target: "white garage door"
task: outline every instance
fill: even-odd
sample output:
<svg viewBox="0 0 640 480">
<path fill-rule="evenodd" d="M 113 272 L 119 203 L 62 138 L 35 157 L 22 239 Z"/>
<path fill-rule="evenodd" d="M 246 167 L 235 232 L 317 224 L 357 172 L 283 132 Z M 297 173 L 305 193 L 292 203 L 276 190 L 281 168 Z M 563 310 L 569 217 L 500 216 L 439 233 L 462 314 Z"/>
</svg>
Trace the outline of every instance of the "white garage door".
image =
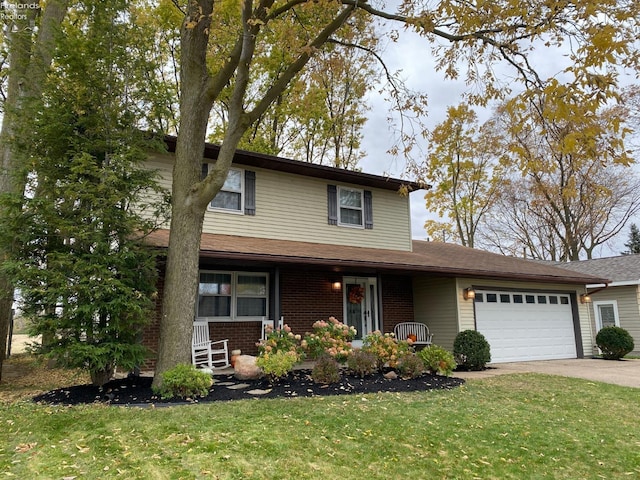
<svg viewBox="0 0 640 480">
<path fill-rule="evenodd" d="M 484 335 L 490 344 L 492 363 L 533 360 L 576 358 L 576 347 L 571 304 L 569 295 L 556 293 L 532 292 L 477 291 L 475 302 L 476 323 L 478 331 Z"/>
</svg>

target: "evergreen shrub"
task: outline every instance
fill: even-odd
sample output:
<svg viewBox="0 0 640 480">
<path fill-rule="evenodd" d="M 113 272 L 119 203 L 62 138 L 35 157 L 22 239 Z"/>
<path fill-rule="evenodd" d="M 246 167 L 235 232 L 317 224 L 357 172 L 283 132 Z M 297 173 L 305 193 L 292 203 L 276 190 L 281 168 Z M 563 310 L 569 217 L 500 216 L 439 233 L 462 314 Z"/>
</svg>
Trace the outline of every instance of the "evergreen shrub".
<svg viewBox="0 0 640 480">
<path fill-rule="evenodd" d="M 481 370 L 485 368 L 487 363 L 491 362 L 490 346 L 484 335 L 477 331 L 473 330 L 465 330 L 457 334 L 454 341 L 454 358 L 459 368 L 467 370 Z"/>
<path fill-rule="evenodd" d="M 613 360 L 617 360 L 623 357 L 629 353 L 634 349 L 634 342 L 632 337 L 627 330 L 616 326 L 609 326 L 601 329 L 596 336 L 596 344 L 601 351 L 604 359 Z"/>
<path fill-rule="evenodd" d="M 207 395 L 213 383 L 211 376 L 207 373 L 197 370 L 192 364 L 179 364 L 174 367 L 162 373 L 162 386 L 158 388 L 154 388 L 154 392 L 159 395 L 164 399 L 175 398 L 173 397 L 188 398 L 203 397 Z"/>
</svg>

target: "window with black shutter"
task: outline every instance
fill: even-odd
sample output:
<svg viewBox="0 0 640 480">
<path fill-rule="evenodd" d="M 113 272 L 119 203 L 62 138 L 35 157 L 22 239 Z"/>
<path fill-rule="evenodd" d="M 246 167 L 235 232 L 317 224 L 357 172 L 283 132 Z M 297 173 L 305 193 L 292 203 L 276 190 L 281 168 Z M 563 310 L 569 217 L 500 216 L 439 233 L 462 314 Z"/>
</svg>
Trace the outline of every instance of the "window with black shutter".
<svg viewBox="0 0 640 480">
<path fill-rule="evenodd" d="M 226 180 L 219 192 L 210 203 L 210 208 L 215 210 L 239 213 L 243 213 L 247 215 L 256 215 L 256 177 L 255 172 L 235 168 L 231 168 L 228 173 Z M 202 176 L 203 180 L 207 176 L 209 168 L 209 164 L 202 164 Z"/>
<path fill-rule="evenodd" d="M 373 225 L 372 191 L 370 191 L 332 185 L 328 185 L 328 224 L 334 225 L 372 229 Z"/>
</svg>

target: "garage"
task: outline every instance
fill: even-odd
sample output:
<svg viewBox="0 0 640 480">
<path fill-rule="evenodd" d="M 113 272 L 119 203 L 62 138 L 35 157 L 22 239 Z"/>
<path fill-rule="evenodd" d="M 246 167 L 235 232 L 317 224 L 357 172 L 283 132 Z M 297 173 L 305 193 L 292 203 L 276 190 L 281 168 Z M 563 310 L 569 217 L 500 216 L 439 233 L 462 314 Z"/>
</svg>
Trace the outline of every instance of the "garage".
<svg viewBox="0 0 640 480">
<path fill-rule="evenodd" d="M 492 363 L 521 361 L 577 358 L 576 345 L 571 302 L 569 294 L 546 292 L 519 292 L 478 290 L 474 301 L 476 324 L 477 330 L 485 336 L 491 347 Z"/>
</svg>

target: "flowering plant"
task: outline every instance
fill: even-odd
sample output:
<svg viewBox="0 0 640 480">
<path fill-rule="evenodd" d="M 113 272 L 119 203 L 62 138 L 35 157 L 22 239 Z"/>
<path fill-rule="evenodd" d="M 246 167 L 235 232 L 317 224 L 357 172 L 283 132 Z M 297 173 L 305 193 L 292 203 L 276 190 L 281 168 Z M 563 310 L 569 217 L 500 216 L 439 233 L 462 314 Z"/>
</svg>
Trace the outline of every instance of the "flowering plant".
<svg viewBox="0 0 640 480">
<path fill-rule="evenodd" d="M 304 354 L 301 344 L 301 336 L 293 334 L 291 328 L 286 324 L 280 329 L 274 329 L 270 326 L 266 327 L 266 339 L 261 340 L 258 344 L 258 356 L 256 360 L 256 365 L 262 369 L 272 382 L 284 376 L 293 369 L 295 365 L 303 360 Z"/>
<path fill-rule="evenodd" d="M 362 350 L 374 354 L 378 360 L 378 367 L 381 368 L 386 364 L 392 368 L 397 368 L 399 359 L 412 351 L 410 343 L 405 340 L 398 341 L 395 337 L 393 333 L 388 333 L 382 334 L 378 329 L 365 337 L 363 344 Z"/>
<path fill-rule="evenodd" d="M 303 341 L 303 345 L 310 358 L 317 358 L 326 353 L 335 359 L 340 362 L 344 362 L 350 354 L 352 350 L 351 342 L 357 333 L 355 327 L 347 326 L 332 316 L 327 321 L 323 320 L 313 323 L 313 333 L 307 333 Z"/>
<path fill-rule="evenodd" d="M 288 353 L 286 352 L 291 352 L 297 357 L 296 364 L 303 360 L 303 350 L 301 346 L 301 336 L 293 334 L 291 328 L 286 324 L 280 329 L 274 329 L 270 326 L 266 327 L 266 339 L 261 340 L 257 345 L 258 347 L 259 357 L 268 354 L 273 354 L 279 352 Z"/>
</svg>

